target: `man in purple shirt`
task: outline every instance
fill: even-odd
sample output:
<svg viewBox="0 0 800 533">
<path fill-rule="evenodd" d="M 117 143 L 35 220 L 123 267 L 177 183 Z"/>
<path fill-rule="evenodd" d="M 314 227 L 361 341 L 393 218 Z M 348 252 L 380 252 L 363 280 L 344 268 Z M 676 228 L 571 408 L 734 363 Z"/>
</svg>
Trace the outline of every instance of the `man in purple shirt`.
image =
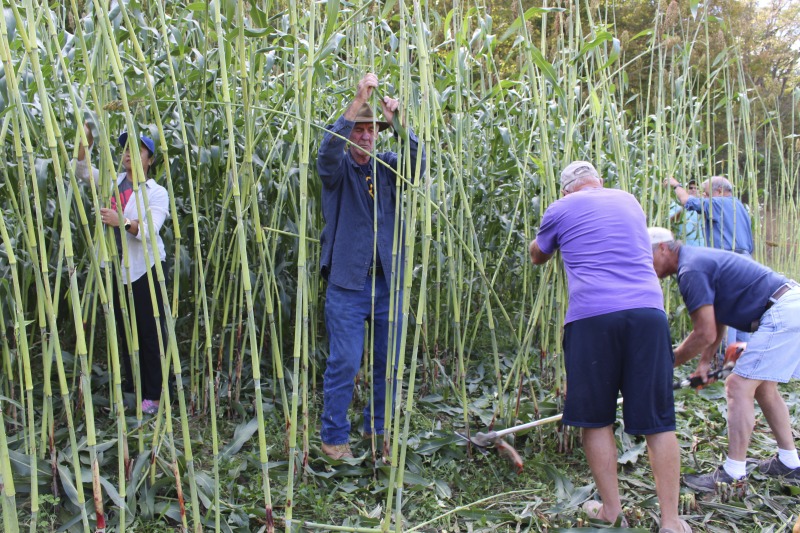
<svg viewBox="0 0 800 533">
<path fill-rule="evenodd" d="M 668 321 L 663 308 L 662 292 L 652 264 L 652 255 L 645 216 L 637 200 L 624 191 L 603 188 L 603 181 L 591 163 L 576 160 L 561 172 L 562 198 L 551 204 L 544 214 L 536 239 L 531 242 L 529 251 L 534 264 L 544 264 L 560 248 L 568 280 L 569 302 L 564 325 L 563 344 L 568 387 L 563 418 L 564 423 L 582 428 L 584 448 L 602 503 L 590 501 L 583 506 L 589 516 L 610 522 L 620 521 L 624 525 L 617 478 L 617 449 L 612 428 L 616 418 L 617 394 L 622 393 L 625 432 L 645 436 L 661 509 L 661 533 L 691 532 L 691 528 L 678 515 L 680 456 L 676 437 L 672 382 L 673 358 Z"/>
<path fill-rule="evenodd" d="M 403 291 L 396 291 L 394 319 L 389 321 L 390 296 L 402 275 L 404 260 L 402 246 L 403 227 L 398 233 L 397 258 L 394 257 L 398 196 L 404 185 L 403 179 L 413 180 L 418 169 L 425 169 L 424 153 L 415 135 L 409 131 L 407 141 L 410 154 L 410 167 L 394 151 L 372 155 L 378 133 L 397 124 L 398 101 L 387 96 L 380 100 L 385 122 L 376 119 L 368 102 L 379 81 L 374 73 L 368 73 L 359 81 L 354 99 L 345 112 L 326 132 L 318 153 L 317 168 L 322 184 L 322 209 L 325 225 L 321 235 L 320 270 L 327 283 L 325 313 L 330 349 L 323 378 L 322 451 L 333 459 L 353 458 L 349 443 L 350 424 L 347 414 L 364 351 L 364 324 L 369 322 L 372 358 L 372 402 L 364 410 L 364 433 L 383 434 L 388 343 L 391 338 L 399 349 L 401 315 L 398 311 Z"/>
</svg>

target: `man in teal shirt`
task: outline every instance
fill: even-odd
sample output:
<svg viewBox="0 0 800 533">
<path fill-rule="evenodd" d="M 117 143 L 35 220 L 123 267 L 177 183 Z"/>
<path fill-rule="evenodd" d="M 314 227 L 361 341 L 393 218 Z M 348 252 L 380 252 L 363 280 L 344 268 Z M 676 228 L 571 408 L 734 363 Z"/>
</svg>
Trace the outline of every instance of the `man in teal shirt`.
<svg viewBox="0 0 800 533">
<path fill-rule="evenodd" d="M 685 209 L 683 205 L 676 202 L 670 210 L 670 221 L 674 223 L 683 242 L 689 246 L 705 246 L 704 228 L 703 221 L 700 213 Z M 697 198 L 699 194 L 696 180 L 692 179 L 686 184 L 686 191 L 690 197 Z"/>
</svg>

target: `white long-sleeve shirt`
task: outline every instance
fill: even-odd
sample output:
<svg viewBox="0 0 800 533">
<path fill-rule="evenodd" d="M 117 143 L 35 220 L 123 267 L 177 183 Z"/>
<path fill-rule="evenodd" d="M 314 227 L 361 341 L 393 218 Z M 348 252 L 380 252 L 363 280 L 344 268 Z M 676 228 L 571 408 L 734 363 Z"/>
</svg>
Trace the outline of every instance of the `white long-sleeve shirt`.
<svg viewBox="0 0 800 533">
<path fill-rule="evenodd" d="M 155 229 L 159 259 L 163 262 L 166 257 L 165 248 L 160 235 L 161 228 L 165 221 L 169 211 L 169 196 L 167 190 L 152 179 L 148 179 L 129 199 L 123 211 L 123 217 L 138 221 L 138 232 L 135 236 L 120 227 L 127 240 L 129 267 L 122 266 L 122 279 L 125 284 L 132 283 L 146 274 L 147 270 L 155 264 L 155 260 L 152 248 L 148 248 L 149 264 L 145 263 L 144 247 L 149 246 L 148 241 L 149 237 L 148 218 L 144 210 L 143 190 L 146 189 L 150 213 Z M 95 168 L 90 169 L 87 157 L 82 160 L 76 160 L 76 176 L 85 181 L 99 183 L 99 170 Z M 127 177 L 124 171 L 117 176 L 117 186 Z M 113 194 L 113 190 L 108 193 Z"/>
</svg>

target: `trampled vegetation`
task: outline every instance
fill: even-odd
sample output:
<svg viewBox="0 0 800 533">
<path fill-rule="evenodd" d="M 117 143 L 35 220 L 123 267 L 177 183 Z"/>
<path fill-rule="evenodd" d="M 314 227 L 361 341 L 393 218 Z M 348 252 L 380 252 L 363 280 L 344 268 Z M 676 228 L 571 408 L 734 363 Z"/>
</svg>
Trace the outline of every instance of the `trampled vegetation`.
<svg viewBox="0 0 800 533">
<path fill-rule="evenodd" d="M 139 530 L 539 531 L 585 524 L 578 507 L 594 490 L 576 433 L 553 423 L 510 440 L 525 463 L 521 473 L 496 452 L 467 446 L 464 436 L 560 413 L 565 384 L 559 337 L 566 301 L 566 281 L 558 261 L 534 269 L 526 251 L 544 208 L 558 196 L 557 173 L 571 159 L 593 160 L 610 185 L 636 194 L 651 222 L 666 226 L 671 197 L 662 180 L 727 175 L 753 215 L 757 260 L 797 277 L 800 90 L 795 49 L 797 2 L 779 2 L 747 12 L 744 2 L 656 2 L 475 5 L 396 2 L 117 2 L 4 0 L 0 39 L 0 211 L 0 347 L 2 351 L 0 449 L 3 530 Z M 429 151 L 425 179 L 407 188 L 402 214 L 406 227 L 403 299 L 396 302 L 405 317 L 400 365 L 389 379 L 402 384 L 392 414 L 385 459 L 381 442 L 353 439 L 360 460 L 335 464 L 321 456 L 318 421 L 327 344 L 323 319 L 324 283 L 317 270 L 322 219 L 314 163 L 322 129 L 344 110 L 361 75 L 376 72 L 383 92 L 401 100 L 403 123 L 413 127 Z M 111 271 L 100 267 L 114 238 L 99 221 L 105 187 L 119 166 L 115 136 L 121 131 L 146 131 L 158 144 L 155 173 L 173 198 L 163 236 L 169 261 L 151 287 L 163 294 L 169 307 L 163 361 L 175 383 L 157 416 L 123 410 L 110 296 Z M 789 531 L 800 510 L 797 488 L 752 475 L 748 484 L 702 500 L 687 490 L 681 507 L 697 531 Z M 725 402 L 720 384 L 696 393 L 677 394 L 684 470 L 705 470 L 725 453 Z M 619 445 L 626 513 L 633 527 L 654 528 L 654 490 L 642 443 L 619 430 Z M 96 187 L 77 181 L 72 164 L 88 121 L 96 139 L 92 160 L 105 179 Z M 665 282 L 665 296 L 677 341 L 689 323 L 673 283 Z M 766 430 L 756 434 L 751 452 L 768 456 L 775 446 Z M 800 428 L 800 389 L 786 387 L 794 428 Z M 358 413 L 370 390 L 361 380 L 351 412 Z M 400 150 L 388 134 L 379 148 Z"/>
</svg>

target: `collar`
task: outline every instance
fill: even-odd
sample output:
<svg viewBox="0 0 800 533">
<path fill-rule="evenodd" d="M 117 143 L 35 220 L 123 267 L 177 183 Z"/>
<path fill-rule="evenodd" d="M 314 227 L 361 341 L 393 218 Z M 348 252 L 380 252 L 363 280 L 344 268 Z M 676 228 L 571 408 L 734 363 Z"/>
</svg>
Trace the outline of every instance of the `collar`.
<svg viewBox="0 0 800 533">
<path fill-rule="evenodd" d="M 356 162 L 351 153 L 350 154 L 350 149 L 346 149 L 346 156 L 351 166 L 359 168 L 363 166 Z M 372 158 L 371 156 L 369 160 L 366 164 L 372 165 Z"/>
<path fill-rule="evenodd" d="M 127 176 L 127 173 L 122 172 L 118 175 L 116 183 L 118 187 Z M 149 178 L 145 180 L 145 185 L 148 189 L 152 187 L 152 186 L 155 182 L 153 178 Z"/>
</svg>

